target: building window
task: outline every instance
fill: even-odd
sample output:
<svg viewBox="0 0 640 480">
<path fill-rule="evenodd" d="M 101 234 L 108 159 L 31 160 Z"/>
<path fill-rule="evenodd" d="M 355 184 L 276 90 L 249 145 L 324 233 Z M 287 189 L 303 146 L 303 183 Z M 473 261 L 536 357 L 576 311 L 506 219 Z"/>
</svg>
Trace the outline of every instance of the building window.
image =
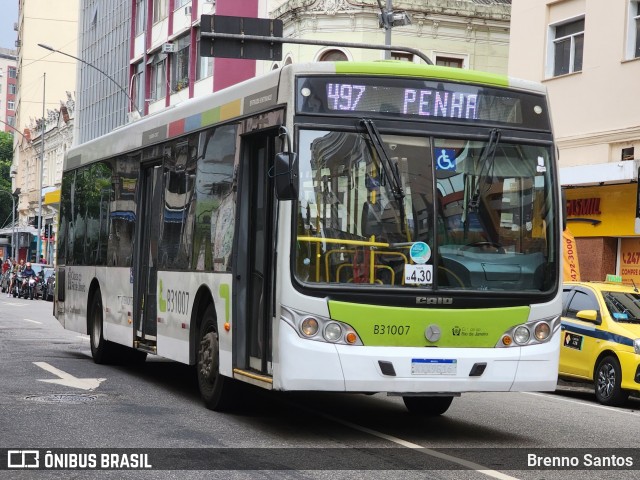
<svg viewBox="0 0 640 480">
<path fill-rule="evenodd" d="M 552 27 L 553 33 L 553 76 L 558 76 L 570 73 L 577 72 L 582 70 L 585 19 L 581 18 L 570 22 L 558 25 Z"/>
<path fill-rule="evenodd" d="M 627 49 L 626 58 L 629 59 L 640 58 L 640 0 L 632 0 L 629 2 L 628 17 Z"/>
<path fill-rule="evenodd" d="M 197 69 L 196 76 L 197 80 L 200 80 L 213 75 L 213 57 L 202 56 L 200 50 L 201 43 L 200 42 L 200 38 L 198 38 L 197 45 L 197 56 L 198 60 L 197 63 Z"/>
<path fill-rule="evenodd" d="M 318 61 L 348 61 L 347 55 L 343 52 L 339 50 L 329 50 L 322 53 Z"/>
<path fill-rule="evenodd" d="M 186 35 L 175 40 L 174 43 L 176 49 L 171 58 L 171 87 L 173 92 L 176 92 L 188 87 L 189 83 L 189 69 L 190 35 Z"/>
<path fill-rule="evenodd" d="M 133 96 L 132 101 L 138 111 L 138 112 L 142 112 L 144 108 L 144 62 L 140 62 L 135 65 L 135 71 L 134 75 L 132 79 L 131 91 Z"/>
<path fill-rule="evenodd" d="M 463 68 L 464 62 L 463 58 L 458 58 L 443 56 L 436 56 L 435 63 L 436 65 L 441 66 L 456 68 Z"/>
<path fill-rule="evenodd" d="M 152 100 L 158 100 L 166 96 L 166 74 L 165 61 L 166 55 L 153 55 L 151 62 L 151 90 L 150 94 Z"/>
<path fill-rule="evenodd" d="M 136 13 L 135 34 L 138 35 L 145 31 L 146 17 L 146 0 L 136 0 Z"/>
<path fill-rule="evenodd" d="M 406 61 L 410 62 L 414 62 L 414 55 L 410 53 L 406 52 L 395 51 L 391 51 L 390 54 L 390 58 L 393 60 Z"/>
<path fill-rule="evenodd" d="M 11 78 L 17 78 L 17 71 L 15 67 L 8 67 L 8 77 Z"/>
<path fill-rule="evenodd" d="M 168 13 L 168 0 L 153 0 L 153 23 L 156 23 L 163 19 L 167 17 Z"/>
<path fill-rule="evenodd" d="M 15 126 L 15 116 L 11 115 L 8 115 L 7 117 L 7 121 L 8 125 L 13 126 Z"/>
<path fill-rule="evenodd" d="M 191 0 L 175 0 L 174 10 L 176 10 L 186 4 L 191 2 Z"/>
<path fill-rule="evenodd" d="M 15 111 L 15 103 L 12 101 L 8 101 L 7 104 L 7 110 Z"/>
<path fill-rule="evenodd" d="M 17 85 L 15 84 L 8 84 L 8 94 L 13 95 L 15 95 L 17 90 Z"/>
<path fill-rule="evenodd" d="M 634 58 L 640 57 L 640 2 L 635 4 L 636 10 L 634 18 L 635 28 L 635 49 Z"/>
<path fill-rule="evenodd" d="M 626 148 L 622 148 L 621 153 L 621 160 L 624 161 L 628 161 L 633 160 L 635 159 L 634 154 L 634 147 L 630 147 Z"/>
</svg>

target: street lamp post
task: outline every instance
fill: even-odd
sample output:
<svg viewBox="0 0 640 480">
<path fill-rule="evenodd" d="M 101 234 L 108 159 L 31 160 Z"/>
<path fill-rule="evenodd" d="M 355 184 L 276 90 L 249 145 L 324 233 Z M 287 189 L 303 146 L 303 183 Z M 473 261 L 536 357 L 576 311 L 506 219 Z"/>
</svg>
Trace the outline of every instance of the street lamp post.
<svg viewBox="0 0 640 480">
<path fill-rule="evenodd" d="M 397 12 L 393 12 L 392 0 L 386 0 L 386 4 L 384 8 L 381 0 L 377 0 L 381 12 L 380 15 L 380 26 L 385 29 L 385 46 L 391 46 L 391 27 L 408 25 L 412 22 L 409 16 L 405 11 Z M 385 51 L 385 59 L 390 59 L 391 52 L 388 50 Z"/>
<path fill-rule="evenodd" d="M 41 157 L 39 177 L 38 202 L 37 236 L 36 258 L 36 262 L 39 261 L 39 257 L 41 253 L 42 216 L 42 197 L 43 175 L 45 156 L 45 138 L 46 128 L 45 105 L 46 81 L 46 72 L 43 75 L 43 96 L 42 119 L 41 142 Z"/>
<path fill-rule="evenodd" d="M 96 70 L 106 77 L 112 82 L 124 93 L 128 100 L 130 105 L 130 111 L 132 106 L 134 108 L 138 118 L 142 116 L 139 110 L 129 94 L 114 78 L 99 68 L 92 64 L 80 58 L 65 52 L 56 49 L 46 44 L 38 43 L 38 46 L 52 52 L 61 54 L 74 59 Z"/>
</svg>

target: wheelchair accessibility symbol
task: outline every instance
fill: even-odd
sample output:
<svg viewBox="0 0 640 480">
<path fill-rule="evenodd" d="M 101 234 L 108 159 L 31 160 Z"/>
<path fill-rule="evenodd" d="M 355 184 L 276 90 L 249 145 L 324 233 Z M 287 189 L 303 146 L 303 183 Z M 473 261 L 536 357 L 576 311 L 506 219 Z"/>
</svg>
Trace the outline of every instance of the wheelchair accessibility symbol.
<svg viewBox="0 0 640 480">
<path fill-rule="evenodd" d="M 436 170 L 455 170 L 456 166 L 455 150 L 451 149 L 441 149 L 439 148 L 435 151 L 437 156 L 436 161 Z"/>
</svg>

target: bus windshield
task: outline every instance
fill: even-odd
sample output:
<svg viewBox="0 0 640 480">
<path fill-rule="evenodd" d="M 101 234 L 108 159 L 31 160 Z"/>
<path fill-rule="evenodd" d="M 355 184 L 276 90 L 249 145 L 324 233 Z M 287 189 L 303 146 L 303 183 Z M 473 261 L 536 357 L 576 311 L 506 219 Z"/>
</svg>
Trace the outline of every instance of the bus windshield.
<svg viewBox="0 0 640 480">
<path fill-rule="evenodd" d="M 379 134 L 377 128 L 367 126 L 359 132 L 351 132 L 307 129 L 299 131 L 300 189 L 296 221 L 295 276 L 301 283 L 329 287 L 534 291 L 543 292 L 554 288 L 556 272 L 554 245 L 553 172 L 550 146 L 501 140 L 500 131 L 495 129 L 484 140 Z"/>
</svg>

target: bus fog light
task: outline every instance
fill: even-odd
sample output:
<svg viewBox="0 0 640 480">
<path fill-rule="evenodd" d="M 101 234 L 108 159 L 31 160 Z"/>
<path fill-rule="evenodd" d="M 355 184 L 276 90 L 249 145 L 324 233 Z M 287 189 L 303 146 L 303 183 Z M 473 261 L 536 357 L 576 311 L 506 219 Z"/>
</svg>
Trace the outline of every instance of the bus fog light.
<svg viewBox="0 0 640 480">
<path fill-rule="evenodd" d="M 504 335 L 502 339 L 502 341 L 503 345 L 508 346 L 510 346 L 511 345 L 513 340 L 512 339 L 509 335 Z"/>
<path fill-rule="evenodd" d="M 538 341 L 542 341 L 546 340 L 549 336 L 551 332 L 551 329 L 549 325 L 545 322 L 539 322 L 535 327 L 535 336 Z"/>
<path fill-rule="evenodd" d="M 530 337 L 530 333 L 529 329 L 524 326 L 520 325 L 522 326 L 517 327 L 514 332 L 514 339 L 517 344 L 525 344 L 529 341 Z"/>
<path fill-rule="evenodd" d="M 300 329 L 303 334 L 308 337 L 314 336 L 318 332 L 319 326 L 318 320 L 312 317 L 308 317 L 303 319 L 300 325 Z"/>
<path fill-rule="evenodd" d="M 327 341 L 331 342 L 335 342 L 339 340 L 342 334 L 342 329 L 340 325 L 336 323 L 332 322 L 327 325 L 324 330 L 324 337 Z"/>
</svg>

